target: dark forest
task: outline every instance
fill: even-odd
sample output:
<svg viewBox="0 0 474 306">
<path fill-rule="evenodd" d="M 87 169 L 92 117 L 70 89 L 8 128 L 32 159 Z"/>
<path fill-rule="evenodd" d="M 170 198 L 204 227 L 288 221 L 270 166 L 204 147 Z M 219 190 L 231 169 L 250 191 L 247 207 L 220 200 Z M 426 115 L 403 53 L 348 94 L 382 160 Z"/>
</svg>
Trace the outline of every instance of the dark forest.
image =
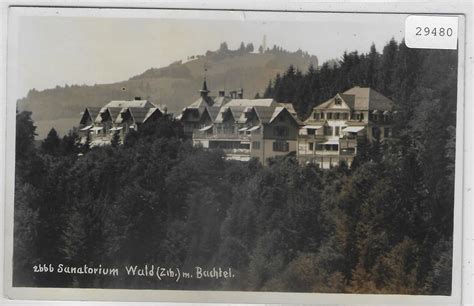
<svg viewBox="0 0 474 306">
<path fill-rule="evenodd" d="M 254 160 L 247 162 L 225 160 L 223 151 L 194 148 L 190 140 L 183 137 L 180 122 L 167 118 L 150 127 L 128 135 L 123 144 L 90 148 L 87 142 L 82 145 L 74 130 L 61 139 L 53 129 L 40 145 L 35 144 L 35 126 L 30 112 L 17 113 L 13 286 L 177 289 L 401 294 L 446 295 L 451 294 L 457 80 L 457 52 L 450 51 L 410 49 L 392 39 L 379 53 L 373 45 L 368 54 L 345 53 L 338 63 L 299 71 L 290 66 L 287 71 L 271 80 L 262 96 L 293 103 L 298 115 L 305 118 L 314 106 L 355 85 L 371 87 L 395 101 L 399 115 L 390 140 L 365 145 L 350 169 L 344 164 L 324 171 L 313 165 L 299 165 L 294 156 L 274 159 L 267 168 Z M 153 264 L 170 267 L 231 267 L 237 277 L 224 280 L 207 280 L 159 281 L 155 278 L 131 278 L 122 273 L 119 277 L 45 273 L 33 273 L 33 265 L 62 263 L 71 266 L 115 266 Z"/>
</svg>

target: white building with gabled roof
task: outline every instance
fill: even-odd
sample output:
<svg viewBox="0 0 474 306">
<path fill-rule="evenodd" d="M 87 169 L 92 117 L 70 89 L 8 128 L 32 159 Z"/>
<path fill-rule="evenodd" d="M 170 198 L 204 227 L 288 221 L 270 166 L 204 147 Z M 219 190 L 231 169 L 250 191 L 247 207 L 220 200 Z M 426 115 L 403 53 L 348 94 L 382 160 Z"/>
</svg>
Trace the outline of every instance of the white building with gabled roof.
<svg viewBox="0 0 474 306">
<path fill-rule="evenodd" d="M 109 144 L 114 134 L 117 133 L 122 141 L 131 130 L 138 131 L 144 125 L 157 120 L 166 113 L 166 107 L 162 106 L 157 106 L 149 101 L 137 97 L 133 100 L 117 100 L 111 101 L 102 107 L 86 107 L 82 115 L 79 125 L 79 129 L 83 142 L 89 136 L 91 140 L 91 145 L 96 146 Z"/>
<path fill-rule="evenodd" d="M 289 111 L 285 105 L 279 103 L 272 99 L 243 99 L 243 89 L 231 92 L 228 97 L 221 90 L 218 97 L 211 97 L 205 80 L 200 94 L 200 98 L 188 106 L 184 108 L 179 118 L 183 124 L 185 133 L 192 138 L 195 145 L 200 145 L 206 148 L 221 148 L 226 154 L 227 158 L 245 161 L 255 157 L 266 164 L 268 158 L 290 154 L 296 154 L 298 132 L 301 122 L 292 114 L 293 110 Z"/>
<path fill-rule="evenodd" d="M 314 163 L 323 168 L 328 168 L 336 165 L 343 161 L 350 166 L 357 153 L 358 144 L 363 141 L 373 141 L 377 139 L 382 141 L 386 138 L 391 136 L 391 127 L 394 114 L 394 102 L 371 88 L 356 86 L 342 93 L 337 94 L 327 101 L 313 108 L 313 111 L 300 130 L 298 141 L 298 159 L 303 163 Z"/>
</svg>

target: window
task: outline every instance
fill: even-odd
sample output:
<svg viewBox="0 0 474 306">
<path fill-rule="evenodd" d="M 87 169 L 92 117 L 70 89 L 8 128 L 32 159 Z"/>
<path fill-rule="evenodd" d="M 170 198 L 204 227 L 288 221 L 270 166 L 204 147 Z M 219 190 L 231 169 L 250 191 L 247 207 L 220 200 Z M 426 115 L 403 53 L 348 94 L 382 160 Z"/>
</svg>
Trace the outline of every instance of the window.
<svg viewBox="0 0 474 306">
<path fill-rule="evenodd" d="M 342 115 L 342 119 L 347 120 L 348 118 L 348 113 L 343 113 Z"/>
<path fill-rule="evenodd" d="M 256 150 L 260 150 L 260 142 L 258 141 L 254 141 L 256 142 L 252 142 L 252 149 Z"/>
<path fill-rule="evenodd" d="M 250 150 L 250 143 L 240 143 L 238 147 L 240 149 Z"/>
<path fill-rule="evenodd" d="M 273 128 L 274 136 L 281 137 L 283 137 L 288 136 L 289 132 L 289 131 L 288 127 L 284 126 L 277 126 Z"/>
<path fill-rule="evenodd" d="M 341 127 L 337 126 L 335 128 L 335 136 L 339 136 L 340 132 L 340 128 Z"/>
<path fill-rule="evenodd" d="M 338 145 L 336 144 L 324 144 L 326 145 L 322 145 L 324 149 L 322 150 L 329 151 L 338 151 Z"/>
<path fill-rule="evenodd" d="M 327 119 L 332 119 L 332 115 L 334 114 L 331 113 L 327 113 L 326 116 Z"/>
<path fill-rule="evenodd" d="M 287 142 L 280 141 L 276 141 L 274 142 L 273 143 L 273 151 L 278 152 L 288 152 L 289 150 L 289 143 Z"/>
<path fill-rule="evenodd" d="M 319 119 L 319 113 L 315 113 L 317 112 L 313 113 L 313 119 Z"/>
<path fill-rule="evenodd" d="M 324 149 L 324 145 L 322 144 L 316 144 L 316 151 L 323 151 Z"/>
<path fill-rule="evenodd" d="M 223 133 L 226 134 L 234 134 L 234 126 L 232 125 L 224 125 L 223 129 Z"/>
<path fill-rule="evenodd" d="M 341 105 L 341 99 L 338 97 L 336 97 L 335 100 L 335 105 Z"/>
<path fill-rule="evenodd" d="M 372 136 L 375 138 L 379 138 L 380 136 L 380 128 L 378 127 L 373 127 L 372 130 Z"/>
<path fill-rule="evenodd" d="M 314 147 L 314 143 L 313 142 L 309 142 L 308 145 L 308 147 L 309 151 L 313 151 Z"/>
<path fill-rule="evenodd" d="M 385 127 L 384 130 L 384 137 L 391 137 L 391 129 L 389 127 Z"/>
<path fill-rule="evenodd" d="M 340 119 L 340 113 L 335 113 L 334 115 L 334 119 Z"/>
<path fill-rule="evenodd" d="M 316 130 L 314 129 L 307 129 L 307 134 L 310 135 L 315 135 Z"/>
<path fill-rule="evenodd" d="M 328 136 L 332 136 L 333 132 L 333 127 L 329 126 L 325 126 L 324 129 L 324 135 Z"/>
</svg>

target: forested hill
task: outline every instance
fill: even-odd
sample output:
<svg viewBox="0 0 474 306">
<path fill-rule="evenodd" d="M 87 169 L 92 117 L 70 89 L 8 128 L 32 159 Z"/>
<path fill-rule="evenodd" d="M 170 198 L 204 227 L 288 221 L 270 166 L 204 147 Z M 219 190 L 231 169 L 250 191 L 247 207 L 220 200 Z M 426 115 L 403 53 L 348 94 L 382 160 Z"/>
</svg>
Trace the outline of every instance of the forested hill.
<svg viewBox="0 0 474 306">
<path fill-rule="evenodd" d="M 68 85 L 40 91 L 32 89 L 26 97 L 18 101 L 18 107 L 20 111 L 25 110 L 32 111 L 40 140 L 45 137 L 49 130 L 53 127 L 61 134 L 65 134 L 72 126 L 76 125 L 85 106 L 101 106 L 113 99 L 130 99 L 136 96 L 149 99 L 153 102 L 159 104 L 166 104 L 171 112 L 177 112 L 197 98 L 197 91 L 201 88 L 205 66 L 209 86 L 212 94 L 217 95 L 218 91 L 223 89 L 232 90 L 240 87 L 244 87 L 244 96 L 253 98 L 257 92 L 262 93 L 269 80 L 279 73 L 283 73 L 291 64 L 304 71 L 312 64 L 318 66 L 318 58 L 302 51 L 290 52 L 276 46 L 263 52 L 255 50 L 252 44 L 242 45 L 238 50 L 229 50 L 226 43 L 222 43 L 219 49 L 215 51 L 209 51 L 204 55 L 194 55 L 183 61 L 179 61 L 162 68 L 152 68 L 139 75 L 132 77 L 128 80 L 110 84 L 99 84 L 91 86 Z"/>
<path fill-rule="evenodd" d="M 386 44 L 380 53 L 373 44 L 368 54 L 361 54 L 356 51 L 344 53 L 336 65 L 325 63 L 318 69 L 311 69 L 302 72 L 295 67 L 289 67 L 285 73 L 277 75 L 268 85 L 264 93 L 264 97 L 270 97 L 282 102 L 291 101 L 299 115 L 304 118 L 310 114 L 313 107 L 332 97 L 337 93 L 342 92 L 354 86 L 363 86 L 370 87 L 390 98 L 396 103 L 399 110 L 405 112 L 404 123 L 414 114 L 416 108 L 423 107 L 423 102 L 428 107 L 434 108 L 439 107 L 433 100 L 443 100 L 446 104 L 456 99 L 456 91 L 449 86 L 455 86 L 457 77 L 457 51 L 449 51 L 413 49 L 407 48 L 403 41 L 398 43 L 393 39 Z M 447 106 L 443 106 L 446 118 L 449 118 L 447 125 L 452 125 L 455 118 L 454 112 L 456 104 L 452 103 Z"/>
</svg>

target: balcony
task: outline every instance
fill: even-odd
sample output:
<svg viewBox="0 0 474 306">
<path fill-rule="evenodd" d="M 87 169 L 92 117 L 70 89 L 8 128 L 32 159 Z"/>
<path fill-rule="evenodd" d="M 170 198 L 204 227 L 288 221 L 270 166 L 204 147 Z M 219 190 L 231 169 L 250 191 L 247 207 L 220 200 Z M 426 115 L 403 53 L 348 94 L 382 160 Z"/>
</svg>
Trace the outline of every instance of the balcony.
<svg viewBox="0 0 474 306">
<path fill-rule="evenodd" d="M 302 140 L 308 140 L 323 141 L 327 138 L 326 137 L 325 135 L 311 135 L 302 134 L 298 135 L 298 138 Z"/>
<path fill-rule="evenodd" d="M 348 137 L 344 137 L 339 140 L 339 144 L 341 149 L 350 148 L 356 148 L 357 146 L 357 138 Z"/>
<path fill-rule="evenodd" d="M 252 135 L 240 133 L 215 133 L 217 132 L 210 133 L 206 131 L 199 131 L 195 130 L 194 132 L 193 130 L 193 139 L 200 140 L 244 140 L 249 141 Z"/>
</svg>

